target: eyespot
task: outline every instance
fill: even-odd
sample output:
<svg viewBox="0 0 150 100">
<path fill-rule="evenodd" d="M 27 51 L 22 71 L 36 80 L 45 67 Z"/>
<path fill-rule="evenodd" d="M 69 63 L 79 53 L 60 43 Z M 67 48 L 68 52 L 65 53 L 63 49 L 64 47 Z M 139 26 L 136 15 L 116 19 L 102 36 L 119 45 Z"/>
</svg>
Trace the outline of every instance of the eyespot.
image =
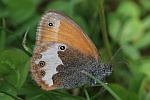
<svg viewBox="0 0 150 100">
<path fill-rule="evenodd" d="M 35 53 L 34 58 L 39 59 L 43 58 L 42 57 L 42 55 L 38 53 Z"/>
<path fill-rule="evenodd" d="M 45 62 L 44 61 L 40 61 L 39 64 L 40 67 L 44 67 L 45 66 Z"/>
<path fill-rule="evenodd" d="M 64 51 L 66 48 L 66 46 L 62 45 L 60 45 L 58 49 L 61 51 Z"/>
<path fill-rule="evenodd" d="M 52 22 L 48 22 L 48 26 L 51 27 L 55 26 L 54 25 L 54 23 Z"/>
<path fill-rule="evenodd" d="M 45 76 L 46 72 L 43 70 L 41 70 L 40 73 L 41 76 Z"/>
</svg>

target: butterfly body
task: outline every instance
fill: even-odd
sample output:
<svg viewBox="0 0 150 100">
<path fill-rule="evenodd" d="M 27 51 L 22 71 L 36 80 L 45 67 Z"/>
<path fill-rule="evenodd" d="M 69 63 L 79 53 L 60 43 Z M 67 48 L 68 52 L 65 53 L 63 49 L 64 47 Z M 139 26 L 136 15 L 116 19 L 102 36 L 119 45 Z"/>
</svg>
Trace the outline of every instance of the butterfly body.
<svg viewBox="0 0 150 100">
<path fill-rule="evenodd" d="M 39 23 L 37 30 L 36 46 L 33 52 L 33 55 L 31 59 L 31 72 L 35 81 L 45 90 L 50 90 L 64 88 L 72 88 L 84 85 L 85 84 L 95 84 L 95 81 L 83 73 L 81 71 L 85 71 L 91 74 L 97 78 L 101 80 L 108 76 L 107 74 L 112 72 L 112 67 L 108 65 L 109 66 L 105 66 L 105 65 L 101 63 L 101 58 L 96 48 L 92 42 L 84 32 L 75 22 L 65 15 L 57 11 L 52 10 L 45 13 L 42 17 L 40 22 Z M 106 68 L 108 69 L 106 73 Z"/>
</svg>

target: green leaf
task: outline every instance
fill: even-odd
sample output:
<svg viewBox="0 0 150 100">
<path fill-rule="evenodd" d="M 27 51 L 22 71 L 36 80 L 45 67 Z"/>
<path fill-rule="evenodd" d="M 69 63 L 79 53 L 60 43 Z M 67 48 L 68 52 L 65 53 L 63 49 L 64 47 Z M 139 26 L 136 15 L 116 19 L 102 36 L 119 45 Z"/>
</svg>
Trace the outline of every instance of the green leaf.
<svg viewBox="0 0 150 100">
<path fill-rule="evenodd" d="M 35 39 L 36 33 L 36 27 L 38 24 L 38 22 L 40 18 L 41 17 L 35 14 L 32 19 L 24 23 L 22 26 L 15 30 L 15 33 L 14 31 L 12 35 L 9 35 L 8 39 L 7 37 L 8 42 L 7 40 L 8 44 L 12 43 L 12 42 L 17 40 L 18 38 L 17 37 L 23 36 L 28 28 L 29 28 L 29 32 L 28 35 L 33 39 Z M 22 42 L 22 39 L 21 40 Z"/>
<path fill-rule="evenodd" d="M 122 30 L 121 21 L 117 18 L 116 14 L 112 13 L 108 16 L 108 20 L 109 24 L 108 22 L 109 26 L 108 24 L 109 32 L 109 33 L 112 39 L 116 41 L 118 41 L 119 38 L 118 38 L 120 34 L 121 28 Z"/>
<path fill-rule="evenodd" d="M 127 44 L 121 44 L 124 48 L 122 50 L 126 55 L 127 56 L 131 59 L 136 61 L 137 60 L 140 58 L 140 53 L 134 46 Z"/>
<path fill-rule="evenodd" d="M 6 6 L 3 4 L 3 0 L 0 0 L 0 18 L 2 18 L 8 15 L 9 11 L 8 11 Z"/>
<path fill-rule="evenodd" d="M 120 15 L 121 19 L 134 18 L 135 18 L 139 17 L 141 12 L 140 13 L 140 9 L 139 6 L 135 3 L 131 1 L 125 1 L 121 2 L 121 3 L 118 8 L 116 12 Z"/>
<path fill-rule="evenodd" d="M 29 57 L 25 54 L 23 52 L 11 50 L 5 50 L 0 56 L 0 78 L 1 78 L 16 88 L 20 88 L 23 84 L 25 81 L 29 71 Z"/>
<path fill-rule="evenodd" d="M 144 75 L 140 73 L 134 73 L 134 76 L 133 74 L 132 79 L 129 85 L 130 85 L 129 88 L 129 90 L 133 92 L 138 94 L 139 91 L 143 80 L 144 79 Z"/>
<path fill-rule="evenodd" d="M 52 9 L 53 11 L 53 9 L 65 12 L 65 13 L 69 14 L 70 2 L 66 1 L 53 1 L 53 2 L 48 4 L 45 10 L 49 10 Z M 60 7 L 60 5 L 61 5 L 61 6 Z"/>
<path fill-rule="evenodd" d="M 141 39 L 143 32 L 142 34 L 143 30 L 143 29 L 141 21 L 138 19 L 137 18 L 130 20 L 126 21 L 123 27 L 121 32 L 120 33 L 120 38 L 119 38 L 121 43 L 132 42 L 132 43 L 137 42 L 140 37 Z"/>
<path fill-rule="evenodd" d="M 150 80 L 150 59 L 146 59 L 148 60 L 143 61 L 140 67 L 140 71 L 146 75 L 147 75 Z"/>
<path fill-rule="evenodd" d="M 150 1 L 148 0 L 139 0 L 139 1 L 142 6 L 141 8 L 144 8 L 144 13 L 146 8 L 146 10 L 150 10 Z"/>
<path fill-rule="evenodd" d="M 6 6 L 9 12 L 9 16 L 10 14 L 9 18 L 11 22 L 11 23 L 15 25 L 15 24 L 19 24 L 23 22 L 29 18 L 35 13 L 32 12 L 34 12 L 36 7 L 32 1 L 30 0 L 3 0 L 3 2 Z"/>
<path fill-rule="evenodd" d="M 138 100 L 138 96 L 134 93 L 126 90 L 124 88 L 119 85 L 115 84 L 108 84 L 108 85 L 119 97 L 123 100 Z"/>
<path fill-rule="evenodd" d="M 40 99 L 47 100 L 84 100 L 86 99 L 78 96 L 76 96 L 72 95 L 68 93 L 64 90 L 59 90 L 45 91 L 43 90 L 39 87 L 32 84 L 31 86 L 31 84 L 29 85 L 25 84 L 18 92 L 19 95 L 26 95 L 25 99 L 26 98 L 28 100 L 42 100 Z"/>
<path fill-rule="evenodd" d="M 148 77 L 142 73 L 142 66 L 141 65 L 146 62 L 150 60 L 145 59 L 147 60 L 140 59 L 139 61 L 130 61 L 129 64 L 128 68 L 129 66 L 131 73 L 132 71 L 132 76 L 129 78 L 131 78 L 129 84 L 129 89 L 127 90 L 129 90 L 136 93 L 137 95 L 138 93 L 138 97 L 141 99 L 144 94 L 145 89 L 145 85 L 146 85 L 148 81 Z"/>
<path fill-rule="evenodd" d="M 0 100 L 15 100 L 15 99 L 3 93 L 0 93 Z"/>
<path fill-rule="evenodd" d="M 0 98 L 7 98 L 6 100 L 15 100 L 13 98 L 16 98 L 18 100 L 20 99 L 16 96 L 17 94 L 16 94 L 16 91 L 13 86 L 13 87 L 8 83 L 4 81 L 2 81 L 0 82 L 0 93 L 2 93 L 3 95 L 1 95 L 2 97 L 0 97 Z M 2 99 L 2 100 L 4 100 Z M 1 100 L 1 99 L 0 99 Z"/>
<path fill-rule="evenodd" d="M 150 47 L 150 38 L 149 40 L 150 36 L 150 31 L 147 32 L 143 35 L 145 36 L 142 36 L 135 44 L 134 42 L 134 47 L 138 49 L 143 49 L 148 47 L 149 45 Z"/>
<path fill-rule="evenodd" d="M 145 19 L 142 19 L 142 22 L 144 30 L 149 30 L 150 22 L 150 15 L 147 16 L 143 18 Z"/>
</svg>

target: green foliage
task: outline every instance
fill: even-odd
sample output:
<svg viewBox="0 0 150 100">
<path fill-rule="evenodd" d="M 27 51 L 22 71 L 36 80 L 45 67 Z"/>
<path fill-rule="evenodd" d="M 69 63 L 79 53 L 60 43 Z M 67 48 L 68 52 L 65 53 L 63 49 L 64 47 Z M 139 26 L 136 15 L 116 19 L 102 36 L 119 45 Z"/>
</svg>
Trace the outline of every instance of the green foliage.
<svg viewBox="0 0 150 100">
<path fill-rule="evenodd" d="M 77 94 L 74 89 L 70 90 L 65 90 L 45 91 L 40 89 L 34 82 L 31 78 L 31 76 L 29 73 L 29 64 L 30 60 L 27 54 L 22 45 L 23 36 L 29 27 L 29 29 L 26 43 L 32 50 L 35 44 L 36 30 L 37 25 L 40 18 L 45 11 L 51 9 L 59 10 L 65 13 L 77 22 L 90 37 L 100 52 L 103 62 L 109 62 L 108 58 L 107 51 L 104 45 L 104 40 L 101 33 L 99 17 L 99 9 L 98 4 L 99 0 L 35 0 L 1 0 L 0 3 L 0 99 L 7 100 L 23 99 L 30 100 L 38 100 L 42 99 L 47 100 L 85 100 L 85 96 L 82 90 L 78 89 Z M 114 64 L 115 68 L 112 76 L 105 80 L 108 82 L 108 86 L 115 93 L 123 100 L 149 100 L 150 98 L 150 45 L 150 1 L 148 0 L 104 0 L 104 2 L 108 32 L 109 41 L 113 54 L 115 53 L 120 46 L 124 47 L 114 58 L 115 62 L 123 62 L 120 64 Z M 115 98 L 111 94 L 106 91 L 96 97 L 94 100 L 104 99 L 105 100 L 111 100 Z M 100 87 L 89 87 L 87 90 L 90 98 L 99 93 Z M 128 65 L 124 64 L 124 60 L 128 62 Z"/>
<path fill-rule="evenodd" d="M 58 99 L 65 100 L 86 100 L 86 99 L 81 97 L 75 96 L 72 95 L 67 93 L 66 91 L 62 90 L 47 91 L 45 91 L 34 85 L 30 86 L 32 85 L 25 84 L 23 88 L 21 88 L 18 92 L 19 95 L 25 95 L 27 100 L 42 100 L 40 99 L 49 100 L 57 100 L 55 99 L 60 100 Z"/>
<path fill-rule="evenodd" d="M 1 32 L 1 34 L 0 38 L 1 36 L 0 41 L 0 51 L 1 53 L 4 49 L 6 38 L 6 33 L 3 29 Z M 5 28 L 6 27 L 5 20 L 4 18 L 2 19 L 3 23 L 2 27 Z"/>
<path fill-rule="evenodd" d="M 5 51 L 1 53 L 0 58 L 0 85 L 1 91 L 12 94 L 16 95 L 15 91 L 16 89 L 20 89 L 24 83 L 28 74 L 29 68 L 29 57 L 25 54 L 23 52 L 11 50 L 5 50 Z M 8 96 L 3 94 L 4 97 L 9 98 Z"/>
<path fill-rule="evenodd" d="M 113 91 L 123 100 L 138 100 L 138 96 L 133 92 L 128 91 L 124 89 L 124 88 L 119 85 L 115 84 L 110 84 L 109 87 L 112 88 Z"/>
</svg>

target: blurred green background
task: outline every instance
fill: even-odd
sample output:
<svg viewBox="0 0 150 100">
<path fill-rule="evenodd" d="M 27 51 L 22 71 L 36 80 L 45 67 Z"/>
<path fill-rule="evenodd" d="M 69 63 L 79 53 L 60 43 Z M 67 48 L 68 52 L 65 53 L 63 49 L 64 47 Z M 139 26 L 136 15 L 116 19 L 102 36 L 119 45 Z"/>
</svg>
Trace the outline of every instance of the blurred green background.
<svg viewBox="0 0 150 100">
<path fill-rule="evenodd" d="M 28 28 L 29 28 L 27 39 L 27 44 L 32 50 L 35 45 L 36 30 L 38 22 L 40 18 L 44 12 L 51 9 L 58 10 L 65 13 L 73 19 L 79 24 L 92 40 L 100 52 L 103 62 L 106 63 L 110 60 L 108 57 L 101 33 L 99 17 L 99 0 L 1 0 L 0 3 L 0 100 L 13 100 L 17 99 L 36 100 L 42 100 L 40 99 L 49 100 L 86 100 L 86 98 L 82 88 L 79 89 L 65 90 L 43 91 L 36 85 L 31 76 L 29 72 L 29 64 L 31 55 L 24 50 L 22 43 L 23 37 Z M 114 57 L 114 69 L 113 73 L 110 77 L 106 78 L 106 82 L 108 82 L 108 86 L 123 100 L 150 100 L 150 0 L 104 0 L 104 4 L 106 17 L 107 28 L 109 41 L 112 53 L 113 54 L 123 45 L 123 49 Z M 106 90 L 93 100 L 114 100 L 114 97 Z M 90 98 L 99 92 L 101 87 L 88 87 L 88 91 Z"/>
</svg>

